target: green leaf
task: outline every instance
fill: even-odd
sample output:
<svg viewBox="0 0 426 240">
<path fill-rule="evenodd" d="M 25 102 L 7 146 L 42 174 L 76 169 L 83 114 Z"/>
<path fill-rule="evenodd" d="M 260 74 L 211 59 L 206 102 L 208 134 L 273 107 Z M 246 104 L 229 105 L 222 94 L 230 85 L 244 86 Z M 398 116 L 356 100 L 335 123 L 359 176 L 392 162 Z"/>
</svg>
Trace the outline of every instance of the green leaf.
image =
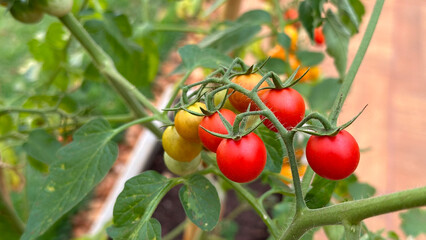
<svg viewBox="0 0 426 240">
<path fill-rule="evenodd" d="M 372 197 L 375 193 L 376 192 L 375 188 L 368 184 L 364 183 L 355 182 L 348 185 L 348 189 L 350 194 L 353 198 L 355 200 Z"/>
<path fill-rule="evenodd" d="M 305 197 L 305 200 L 308 207 L 312 209 L 319 208 L 326 206 L 330 201 L 333 192 L 336 186 L 336 181 L 332 181 L 321 177 L 319 175 L 315 175 L 314 179 L 312 183 L 312 187 L 307 193 Z"/>
<path fill-rule="evenodd" d="M 225 219 L 220 222 L 219 223 L 216 229 L 219 229 L 219 233 L 222 238 L 226 240 L 233 240 L 235 239 L 238 232 L 239 226 L 237 222 L 231 220 Z"/>
<path fill-rule="evenodd" d="M 262 70 L 267 71 L 272 71 L 276 73 L 277 74 L 284 74 L 290 72 L 291 72 L 291 70 L 290 65 L 286 62 L 280 59 L 274 58 L 270 58 L 264 66 L 263 66 Z"/>
<path fill-rule="evenodd" d="M 295 198 L 293 197 L 285 197 L 284 200 L 277 204 L 275 204 L 272 210 L 273 221 L 276 222 L 276 225 L 281 227 L 280 228 L 284 230 L 291 222 L 291 220 L 294 216 L 295 212 Z"/>
<path fill-rule="evenodd" d="M 325 56 L 324 55 L 322 52 L 314 52 L 302 50 L 300 50 L 295 53 L 303 66 L 315 66 L 320 64 L 323 60 Z"/>
<path fill-rule="evenodd" d="M 402 229 L 407 236 L 411 236 L 415 237 L 421 234 L 426 234 L 426 210 L 424 209 L 417 208 L 415 209 L 411 209 L 403 213 L 400 213 L 400 217 L 402 221 L 401 226 Z M 403 199 L 400 200 L 403 201 Z"/>
<path fill-rule="evenodd" d="M 340 13 L 346 15 L 356 28 L 358 29 L 359 25 L 358 17 L 355 11 L 349 1 L 350 0 L 333 0 L 332 2 L 337 6 Z"/>
<path fill-rule="evenodd" d="M 263 125 L 260 125 L 255 131 L 265 144 L 267 152 L 267 160 L 265 170 L 268 170 L 272 172 L 279 173 L 281 169 L 283 163 L 283 159 L 285 156 L 285 146 L 281 138 L 278 137 L 276 133 L 270 130 Z"/>
<path fill-rule="evenodd" d="M 114 226 L 108 228 L 108 233 L 115 239 L 153 239 L 153 235 L 159 239 L 160 225 L 157 220 L 151 218 L 152 214 L 164 195 L 176 184 L 176 182 L 168 179 L 155 171 L 147 171 L 128 180 L 125 185 L 123 190 L 118 197 L 113 210 L 114 222 Z"/>
<path fill-rule="evenodd" d="M 4 135 L 10 132 L 15 129 L 13 118 L 8 114 L 3 114 L 5 115 L 0 115 L 0 135 Z"/>
<path fill-rule="evenodd" d="M 57 159 L 51 164 L 50 173 L 44 185 L 43 189 L 39 194 L 31 210 L 28 222 L 22 239 L 32 239 L 42 234 L 62 216 L 83 199 L 103 178 L 108 173 L 118 154 L 118 148 L 116 143 L 110 140 L 114 136 L 114 132 L 110 127 L 108 122 L 102 119 L 95 119 L 85 124 L 75 133 L 73 142 L 59 149 L 57 153 Z"/>
<path fill-rule="evenodd" d="M 312 39 L 314 38 L 314 10 L 312 6 L 309 1 L 304 1 L 300 3 L 298 13 L 299 11 L 299 18 L 301 22 L 308 34 L 311 40 Z"/>
<path fill-rule="evenodd" d="M 115 240 L 150 240 L 161 239 L 161 226 L 158 220 L 152 218 L 143 222 L 139 222 L 129 223 L 129 225 L 118 227 L 111 227 L 107 229 L 108 235 Z"/>
<path fill-rule="evenodd" d="M 291 44 L 291 40 L 289 36 L 287 34 L 283 33 L 278 33 L 277 38 L 278 43 L 284 48 L 287 49 L 289 49 Z"/>
<path fill-rule="evenodd" d="M 205 48 L 203 49 L 195 45 L 187 45 L 180 48 L 178 51 L 182 59 L 184 65 L 188 70 L 197 68 L 198 67 L 213 68 L 217 68 L 221 65 L 228 65 L 232 62 L 231 58 L 213 49 Z"/>
<path fill-rule="evenodd" d="M 236 49 L 245 45 L 250 42 L 253 37 L 261 30 L 261 24 L 271 23 L 271 16 L 266 11 L 260 10 L 254 10 L 245 13 L 238 19 L 234 22 L 228 22 L 226 28 L 221 28 L 204 38 L 198 45 L 202 48 L 212 48 L 224 53 L 228 53 Z"/>
<path fill-rule="evenodd" d="M 343 226 L 341 225 L 330 225 L 328 226 L 324 226 L 323 228 L 326 235 L 328 239 L 329 240 L 342 240 L 345 233 L 345 230 Z"/>
<path fill-rule="evenodd" d="M 1 239 L 14 240 L 20 239 L 19 238 L 22 232 L 18 225 L 14 224 L 13 225 L 14 221 L 10 220 L 16 218 L 15 214 L 8 210 L 13 209 L 9 204 L 3 197 L 4 196 L 0 195 L 0 225 Z"/>
<path fill-rule="evenodd" d="M 348 0 L 350 5 L 354 12 L 356 16 L 357 21 L 359 26 L 359 22 L 360 24 L 365 13 L 365 9 L 364 6 L 360 0 Z M 340 12 L 339 14 L 343 24 L 344 24 L 351 33 L 351 35 L 352 35 L 358 32 L 358 26 L 357 26 L 353 23 L 351 18 L 346 14 L 344 12 Z"/>
<path fill-rule="evenodd" d="M 38 129 L 30 132 L 27 142 L 22 146 L 29 156 L 30 156 L 34 159 L 48 165 L 52 164 L 56 159 L 56 153 L 61 146 L 60 142 L 56 140 L 56 138 L 49 134 L 43 129 Z"/>
<path fill-rule="evenodd" d="M 327 49 L 326 50 L 329 55 L 334 59 L 334 63 L 340 76 L 340 78 L 344 78 L 347 65 L 347 61 L 348 47 L 349 42 L 350 34 L 333 12 L 329 10 L 327 12 L 325 22 L 323 28 L 323 32 L 325 36 Z"/>
<path fill-rule="evenodd" d="M 313 87 L 309 94 L 308 99 L 309 105 L 311 110 L 320 112 L 325 113 L 330 110 L 337 96 L 341 83 L 336 79 L 328 78 L 330 79 L 325 79 L 321 82 Z"/>
<path fill-rule="evenodd" d="M 85 22 L 84 26 L 88 32 L 92 37 L 107 53 L 113 59 L 118 71 L 127 79 L 138 88 L 148 87 L 155 77 L 159 66 L 159 54 L 156 45 L 148 39 L 139 39 L 135 42 L 126 37 L 128 34 L 129 29 L 125 29 L 116 24 L 126 22 L 127 18 L 120 15 L 114 15 L 109 13 L 104 15 L 105 21 L 91 20 Z"/>
<path fill-rule="evenodd" d="M 183 187 L 179 190 L 179 197 L 183 207 L 186 214 L 192 222 L 205 231 L 209 231 L 213 229 L 216 225 L 218 223 L 220 211 L 220 201 L 215 187 L 204 176 L 200 175 L 193 175 L 185 182 Z"/>
</svg>

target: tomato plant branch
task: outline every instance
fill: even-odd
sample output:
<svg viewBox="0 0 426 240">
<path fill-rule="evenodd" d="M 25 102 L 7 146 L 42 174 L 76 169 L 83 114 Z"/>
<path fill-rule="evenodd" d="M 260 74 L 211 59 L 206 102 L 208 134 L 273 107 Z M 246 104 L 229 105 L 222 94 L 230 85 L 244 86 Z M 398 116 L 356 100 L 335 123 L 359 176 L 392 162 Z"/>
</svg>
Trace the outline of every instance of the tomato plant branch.
<svg viewBox="0 0 426 240">
<path fill-rule="evenodd" d="M 109 80 L 111 84 L 116 90 L 125 100 L 130 105 L 132 109 L 138 117 L 145 117 L 148 115 L 143 108 L 142 105 L 155 114 L 161 114 L 138 89 L 124 78 L 117 70 L 112 60 L 96 43 L 78 21 L 72 14 L 68 14 L 58 19 L 67 27 L 72 34 L 80 43 L 90 55 L 99 71 Z M 149 122 L 144 125 L 153 132 L 157 137 L 161 136 L 161 130 L 151 123 Z"/>
<path fill-rule="evenodd" d="M 218 176 L 219 176 L 230 185 L 231 185 L 233 189 L 243 197 L 251 206 L 256 212 L 268 228 L 272 236 L 276 238 L 279 236 L 276 225 L 275 224 L 272 220 L 267 212 L 259 201 L 248 191 L 240 184 L 232 181 L 227 178 L 216 168 L 214 174 Z"/>
<path fill-rule="evenodd" d="M 301 214 L 295 217 L 293 221 L 287 229 L 282 235 L 280 239 L 286 240 L 289 239 L 298 239 L 308 230 L 315 227 L 327 225 L 333 225 L 346 223 L 356 224 L 367 218 L 379 215 L 415 207 L 426 206 L 426 187 L 422 187 L 420 188 L 412 189 L 376 197 L 353 201 L 346 202 L 319 209 L 304 209 Z"/>
<path fill-rule="evenodd" d="M 354 59 L 349 69 L 339 90 L 338 97 L 335 101 L 332 107 L 332 111 L 329 117 L 330 121 L 333 125 L 336 125 L 338 117 L 342 107 L 343 103 L 345 100 L 351 87 L 353 81 L 364 57 L 369 45 L 376 27 L 381 11 L 385 0 L 377 0 L 374 7 L 364 35 Z"/>
</svg>

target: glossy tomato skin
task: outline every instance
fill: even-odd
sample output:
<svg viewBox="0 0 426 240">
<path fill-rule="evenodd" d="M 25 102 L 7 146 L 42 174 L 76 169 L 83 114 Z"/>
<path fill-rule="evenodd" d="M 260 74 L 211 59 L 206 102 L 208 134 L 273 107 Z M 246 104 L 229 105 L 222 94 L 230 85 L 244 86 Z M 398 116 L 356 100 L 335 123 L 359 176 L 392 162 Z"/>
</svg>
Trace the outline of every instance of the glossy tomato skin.
<svg viewBox="0 0 426 240">
<path fill-rule="evenodd" d="M 227 131 L 220 118 L 219 114 L 217 112 L 209 116 L 205 116 L 200 123 L 198 130 L 198 134 L 203 145 L 212 152 L 216 152 L 218 146 L 223 139 L 218 137 L 214 136 L 200 127 L 203 127 L 208 130 L 217 133 L 223 134 L 227 134 Z M 235 119 L 236 115 L 235 113 L 227 109 L 222 109 L 218 111 L 224 116 L 227 121 L 233 124 Z"/>
<path fill-rule="evenodd" d="M 203 118 L 202 116 L 197 116 L 190 113 L 184 110 L 179 110 L 181 111 L 178 111 L 174 120 L 175 124 L 176 131 L 180 134 L 179 135 L 189 141 L 194 142 L 199 142 L 200 140 L 198 134 L 198 126 Z M 200 109 L 201 108 L 206 108 L 205 104 L 200 102 L 197 102 L 187 108 L 190 110 L 198 113 L 202 113 Z"/>
<path fill-rule="evenodd" d="M 247 111 L 249 104 L 250 106 L 250 110 L 254 110 L 257 109 L 257 108 L 253 101 L 248 97 L 242 93 L 236 91 L 228 98 L 231 103 L 238 111 L 243 112 Z M 253 73 L 251 74 L 241 75 L 234 77 L 231 81 L 243 87 L 248 90 L 252 90 L 259 82 L 262 78 L 261 74 Z M 259 88 L 260 89 L 268 86 L 267 82 L 265 81 L 264 81 Z M 263 94 L 264 90 L 258 92 L 259 97 Z"/>
<path fill-rule="evenodd" d="M 285 88 L 283 89 L 269 89 L 265 94 L 260 97 L 264 103 L 274 114 L 285 128 L 289 130 L 296 126 L 303 118 L 305 113 L 305 103 L 302 96 L 295 90 L 291 88 Z M 276 132 L 278 131 L 271 121 L 265 118 L 264 125 L 271 130 Z M 262 120 L 265 117 L 261 117 Z"/>
<path fill-rule="evenodd" d="M 42 10 L 46 13 L 50 15 L 58 17 L 62 17 L 69 13 L 72 9 L 73 4 L 73 0 L 36 0 L 37 4 L 37 7 Z"/>
<path fill-rule="evenodd" d="M 42 10 L 38 9 L 36 6 L 36 2 L 33 0 L 28 1 L 28 2 L 24 0 L 15 0 L 10 10 L 11 15 L 17 20 L 23 23 L 30 24 L 36 23 L 42 20 L 44 14 Z"/>
<path fill-rule="evenodd" d="M 341 130 L 336 136 L 311 136 L 308 141 L 306 149 L 306 155 L 308 163 L 315 172 L 322 177 L 332 180 L 340 180 L 345 178 L 352 174 L 356 169 L 359 163 L 360 155 L 359 147 L 353 136 L 345 130 Z"/>
<path fill-rule="evenodd" d="M 325 41 L 325 39 L 322 29 L 322 27 L 317 27 L 319 28 L 315 28 L 314 33 L 314 41 L 315 41 L 317 45 L 323 45 Z"/>
<path fill-rule="evenodd" d="M 198 143 L 191 142 L 181 137 L 176 130 L 174 126 L 170 126 L 163 132 L 162 139 L 162 143 L 164 150 L 169 156 L 178 161 L 183 162 L 189 162 L 193 160 L 200 153 L 202 149 L 202 144 Z"/>
<path fill-rule="evenodd" d="M 235 182 L 242 183 L 249 182 L 257 178 L 263 170 L 266 164 L 267 154 L 265 146 L 262 140 L 255 133 L 251 133 L 237 140 L 229 139 L 224 139 L 217 148 L 217 160 L 218 166 L 222 173 L 229 179 Z"/>
</svg>

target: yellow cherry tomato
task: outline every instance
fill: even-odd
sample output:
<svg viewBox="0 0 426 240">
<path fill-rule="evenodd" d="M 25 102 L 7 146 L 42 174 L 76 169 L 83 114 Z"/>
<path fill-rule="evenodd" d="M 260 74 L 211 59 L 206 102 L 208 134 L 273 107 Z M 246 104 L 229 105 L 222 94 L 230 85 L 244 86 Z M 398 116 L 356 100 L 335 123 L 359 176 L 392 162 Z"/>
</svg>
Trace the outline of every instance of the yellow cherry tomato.
<svg viewBox="0 0 426 240">
<path fill-rule="evenodd" d="M 298 31 L 296 27 L 292 25 L 288 25 L 284 27 L 284 33 L 289 37 L 291 41 L 290 48 L 291 51 L 295 51 L 297 49 L 298 35 Z"/>
<path fill-rule="evenodd" d="M 174 159 L 181 162 L 189 162 L 195 158 L 201 151 L 202 147 L 201 143 L 197 143 L 191 142 L 181 137 L 176 130 L 174 126 L 167 127 L 162 136 L 162 144 L 165 152 Z"/>
<path fill-rule="evenodd" d="M 286 52 L 284 48 L 280 45 L 278 44 L 268 52 L 268 56 L 270 56 L 272 58 L 276 58 L 280 59 L 284 61 L 286 61 Z"/>
<path fill-rule="evenodd" d="M 199 142 L 200 140 L 198 134 L 198 126 L 203 118 L 202 116 L 197 116 L 190 113 L 184 110 L 180 110 L 176 115 L 175 120 L 175 126 L 176 130 L 182 138 L 183 138 L 189 141 L 195 142 Z M 200 107 L 206 109 L 205 103 L 197 102 L 192 105 L 188 107 L 188 109 L 194 112 L 201 113 Z"/>
</svg>

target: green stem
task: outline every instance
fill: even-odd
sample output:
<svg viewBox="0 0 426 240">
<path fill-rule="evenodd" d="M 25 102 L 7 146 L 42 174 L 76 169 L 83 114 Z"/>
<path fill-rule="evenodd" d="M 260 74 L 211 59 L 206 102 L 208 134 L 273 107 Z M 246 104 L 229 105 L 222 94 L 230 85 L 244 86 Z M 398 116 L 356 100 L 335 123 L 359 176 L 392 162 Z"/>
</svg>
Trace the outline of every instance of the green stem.
<svg viewBox="0 0 426 240">
<path fill-rule="evenodd" d="M 114 132 L 118 133 L 125 130 L 126 129 L 134 125 L 139 124 L 140 124 L 152 121 L 158 119 L 158 117 L 156 116 L 147 116 L 149 117 L 140 118 L 122 125 L 114 130 Z"/>
<path fill-rule="evenodd" d="M 172 95 L 169 101 L 166 106 L 166 108 L 170 108 L 172 105 L 179 92 L 181 88 L 185 83 L 188 78 L 192 72 L 194 70 L 188 70 L 183 77 L 179 82 L 175 84 Z"/>
<path fill-rule="evenodd" d="M 426 187 L 422 187 L 381 196 L 359 200 L 346 202 L 324 208 L 309 210 L 311 209 L 304 209 L 302 214 L 295 218 L 295 219 L 290 226 L 283 234 L 280 239 L 298 239 L 307 231 L 312 228 L 320 226 L 342 224 L 346 222 L 351 223 L 358 223 L 367 218 L 379 215 L 397 211 L 410 208 L 425 206 L 426 204 Z"/>
<path fill-rule="evenodd" d="M 216 170 L 215 174 L 219 176 L 224 180 L 230 185 L 231 185 L 233 189 L 243 197 L 252 207 L 260 217 L 265 224 L 268 228 L 272 236 L 276 239 L 277 239 L 279 235 L 277 231 L 278 231 L 278 229 L 264 208 L 253 195 L 249 192 L 240 184 L 234 182 L 225 177 L 220 171 Z"/>
<path fill-rule="evenodd" d="M 299 175 L 297 165 L 293 144 L 294 133 L 290 133 L 283 136 L 283 140 L 286 147 L 288 156 L 289 158 L 292 175 L 293 183 L 296 196 L 296 214 L 297 214 L 307 207 L 303 197 L 302 189 Z"/>
<path fill-rule="evenodd" d="M 353 81 L 361 64 L 373 35 L 385 0 L 377 0 L 375 5 L 370 19 L 366 30 L 357 52 L 353 61 L 351 65 L 340 89 L 332 108 L 332 111 L 329 117 L 330 121 L 333 125 L 336 125 L 338 117 L 342 107 L 343 103 L 345 100 L 351 87 Z"/>
<path fill-rule="evenodd" d="M 166 240 L 172 240 L 178 236 L 179 234 L 183 232 L 188 223 L 190 223 L 190 220 L 187 218 L 186 220 L 182 222 L 166 235 L 161 239 Z"/>
<path fill-rule="evenodd" d="M 58 19 L 68 28 L 73 35 L 87 51 L 92 58 L 96 66 L 100 72 L 102 74 L 109 80 L 111 84 L 116 90 L 125 100 L 138 117 L 146 117 L 147 115 L 142 106 L 147 108 L 154 114 L 160 115 L 161 114 L 144 95 L 139 92 L 138 89 L 125 79 L 117 70 L 111 58 L 100 48 L 74 16 L 72 14 L 68 14 Z M 161 135 L 161 130 L 157 128 L 153 123 L 149 122 L 144 125 L 160 138 Z"/>
<path fill-rule="evenodd" d="M 157 31 L 163 31 L 182 32 L 186 32 L 202 34 L 208 34 L 209 32 L 208 30 L 200 28 L 198 28 L 187 26 L 180 24 L 154 24 L 152 30 Z"/>
</svg>

